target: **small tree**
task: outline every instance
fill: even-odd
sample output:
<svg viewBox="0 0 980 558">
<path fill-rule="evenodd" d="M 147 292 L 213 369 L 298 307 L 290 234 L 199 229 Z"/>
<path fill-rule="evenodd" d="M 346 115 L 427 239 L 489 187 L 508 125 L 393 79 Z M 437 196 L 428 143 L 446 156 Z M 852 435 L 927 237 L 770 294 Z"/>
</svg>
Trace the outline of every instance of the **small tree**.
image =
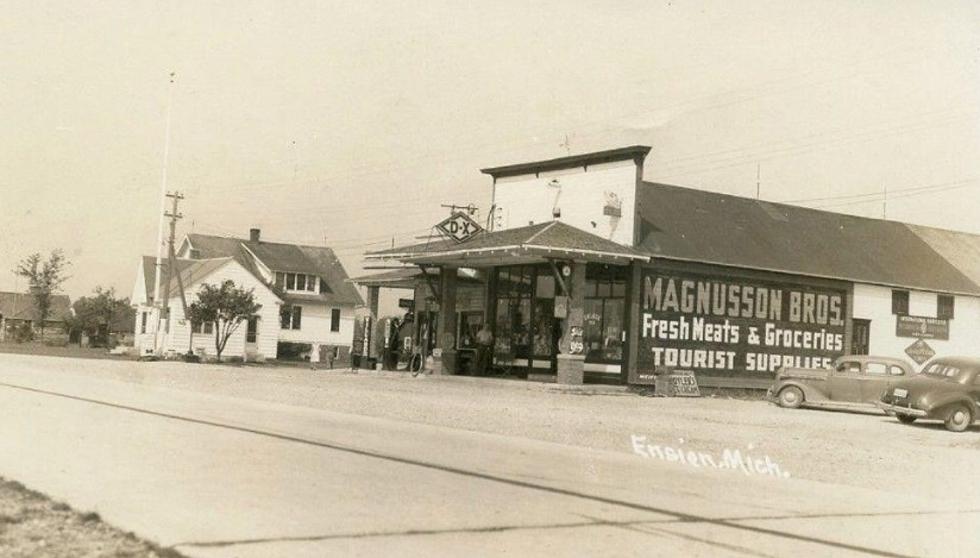
<svg viewBox="0 0 980 558">
<path fill-rule="evenodd" d="M 215 350 L 219 360 L 228 340 L 243 322 L 256 315 L 262 306 L 255 302 L 253 290 L 247 290 L 236 286 L 232 280 L 226 280 L 219 286 L 207 284 L 202 284 L 197 295 L 197 300 L 188 306 L 187 318 L 191 320 L 192 328 L 195 323 L 212 323 L 215 337 Z"/>
<path fill-rule="evenodd" d="M 128 299 L 122 299 L 116 298 L 114 288 L 105 289 L 98 285 L 94 291 L 94 295 L 77 299 L 73 304 L 74 316 L 67 321 L 69 335 L 76 332 L 83 333 L 96 343 L 104 344 L 108 342 L 107 336 L 111 332 L 113 321 L 124 311 L 129 309 Z"/>
<path fill-rule="evenodd" d="M 61 250 L 56 249 L 51 252 L 47 260 L 43 261 L 39 253 L 34 253 L 21 261 L 14 270 L 15 274 L 24 277 L 28 280 L 28 293 L 33 297 L 40 326 L 40 335 L 43 339 L 45 322 L 50 316 L 53 295 L 57 292 L 67 278 L 66 269 L 70 264 Z"/>
</svg>

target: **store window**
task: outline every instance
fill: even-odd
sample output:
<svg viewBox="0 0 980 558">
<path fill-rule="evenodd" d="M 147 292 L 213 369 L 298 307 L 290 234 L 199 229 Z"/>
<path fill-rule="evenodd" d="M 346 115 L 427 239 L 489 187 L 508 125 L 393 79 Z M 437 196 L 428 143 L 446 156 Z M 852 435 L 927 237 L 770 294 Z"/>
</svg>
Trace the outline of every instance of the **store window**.
<svg viewBox="0 0 980 558">
<path fill-rule="evenodd" d="M 896 315 L 909 315 L 909 291 L 901 290 L 892 290 L 892 313 Z"/>
<path fill-rule="evenodd" d="M 855 318 L 853 321 L 851 348 L 850 354 L 857 355 L 865 355 L 869 354 L 869 345 L 871 321 L 866 319 L 859 319 Z"/>
<path fill-rule="evenodd" d="M 950 295 L 938 295 L 937 302 L 938 306 L 937 313 L 937 318 L 949 320 L 954 318 L 954 297 Z"/>
<path fill-rule="evenodd" d="M 588 264 L 586 272 L 586 288 L 584 314 L 583 341 L 585 346 L 587 362 L 606 363 L 622 363 L 627 268 L 622 266 L 613 266 L 597 264 Z"/>
</svg>

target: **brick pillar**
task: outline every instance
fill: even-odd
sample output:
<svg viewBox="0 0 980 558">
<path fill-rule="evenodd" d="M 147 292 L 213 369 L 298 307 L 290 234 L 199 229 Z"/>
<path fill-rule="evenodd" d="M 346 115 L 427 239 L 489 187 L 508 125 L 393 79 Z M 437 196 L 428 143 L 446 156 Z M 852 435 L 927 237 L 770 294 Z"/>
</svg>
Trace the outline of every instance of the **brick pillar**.
<svg viewBox="0 0 980 558">
<path fill-rule="evenodd" d="M 571 276 L 565 280 L 566 285 L 569 290 L 568 313 L 567 317 L 564 321 L 562 337 L 559 342 L 560 353 L 557 357 L 557 384 L 584 384 L 584 354 L 583 337 L 586 272 L 586 262 L 573 262 Z"/>
<path fill-rule="evenodd" d="M 442 356 L 434 359 L 433 373 L 450 375 L 455 373 L 456 359 L 456 341 L 455 337 L 456 329 L 456 293 L 457 271 L 455 267 L 448 266 L 440 268 L 440 297 L 438 325 L 438 334 L 436 338 L 436 349 Z"/>
</svg>

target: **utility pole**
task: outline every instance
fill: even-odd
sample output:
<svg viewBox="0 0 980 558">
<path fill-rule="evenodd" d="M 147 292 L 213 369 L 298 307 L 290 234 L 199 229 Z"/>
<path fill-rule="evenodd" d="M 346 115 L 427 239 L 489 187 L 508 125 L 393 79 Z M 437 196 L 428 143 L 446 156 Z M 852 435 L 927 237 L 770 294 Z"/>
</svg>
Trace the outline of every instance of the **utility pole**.
<svg viewBox="0 0 980 558">
<path fill-rule="evenodd" d="M 883 201 L 882 218 L 887 220 L 887 198 L 888 194 L 887 185 L 883 186 Z"/>
<path fill-rule="evenodd" d="M 761 163 L 757 163 L 757 186 L 756 197 L 758 201 L 760 199 L 761 187 Z"/>
<path fill-rule="evenodd" d="M 176 72 L 170 72 L 169 78 L 168 103 L 167 101 L 165 136 L 161 190 L 161 213 L 158 226 L 158 238 L 155 268 L 153 299 L 154 306 L 160 307 L 160 287 L 163 263 L 164 227 L 164 214 L 166 210 L 167 194 L 167 176 L 171 127 L 171 113 Z M 160 345 L 159 331 L 162 314 L 162 310 L 157 312 L 156 325 L 154 329 L 154 353 L 159 353 Z"/>
<path fill-rule="evenodd" d="M 161 312 L 161 316 L 167 318 L 166 327 L 166 332 L 169 333 L 171 329 L 171 323 L 169 307 L 169 286 L 171 280 L 175 274 L 179 287 L 183 308 L 186 316 L 186 301 L 184 295 L 182 284 L 182 280 L 179 273 L 176 269 L 175 242 L 177 220 L 183 217 L 178 211 L 178 203 L 185 197 L 179 192 L 167 193 L 165 196 L 172 199 L 172 210 L 163 214 L 170 219 L 168 249 L 168 265 L 166 271 L 166 281 L 164 285 L 165 292 L 162 301 Z"/>
<path fill-rule="evenodd" d="M 571 146 L 570 141 L 568 134 L 564 134 L 563 141 L 558 145 L 561 147 L 565 149 L 567 155 L 570 155 L 571 150 Z"/>
</svg>

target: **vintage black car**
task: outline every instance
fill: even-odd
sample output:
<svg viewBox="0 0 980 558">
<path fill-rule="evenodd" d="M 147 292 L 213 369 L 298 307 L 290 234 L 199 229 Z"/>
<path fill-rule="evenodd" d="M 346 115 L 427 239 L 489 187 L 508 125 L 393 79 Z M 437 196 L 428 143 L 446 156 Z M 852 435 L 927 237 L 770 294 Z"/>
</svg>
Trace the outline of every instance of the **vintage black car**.
<svg viewBox="0 0 980 558">
<path fill-rule="evenodd" d="M 769 389 L 768 396 L 769 400 L 787 408 L 809 407 L 839 410 L 852 410 L 875 411 L 875 405 L 883 394 L 894 384 L 913 375 L 915 369 L 906 361 L 896 358 L 859 355 L 839 357 L 831 367 L 815 369 L 784 367 L 777 371 L 775 382 Z"/>
<path fill-rule="evenodd" d="M 944 357 L 935 359 L 926 365 L 920 374 L 906 380 L 898 382 L 885 392 L 878 405 L 887 413 L 896 416 L 899 421 L 908 424 L 920 419 L 942 420 L 949 431 L 960 432 L 967 430 L 978 416 L 978 405 L 980 401 L 980 358 L 956 357 Z"/>
</svg>

